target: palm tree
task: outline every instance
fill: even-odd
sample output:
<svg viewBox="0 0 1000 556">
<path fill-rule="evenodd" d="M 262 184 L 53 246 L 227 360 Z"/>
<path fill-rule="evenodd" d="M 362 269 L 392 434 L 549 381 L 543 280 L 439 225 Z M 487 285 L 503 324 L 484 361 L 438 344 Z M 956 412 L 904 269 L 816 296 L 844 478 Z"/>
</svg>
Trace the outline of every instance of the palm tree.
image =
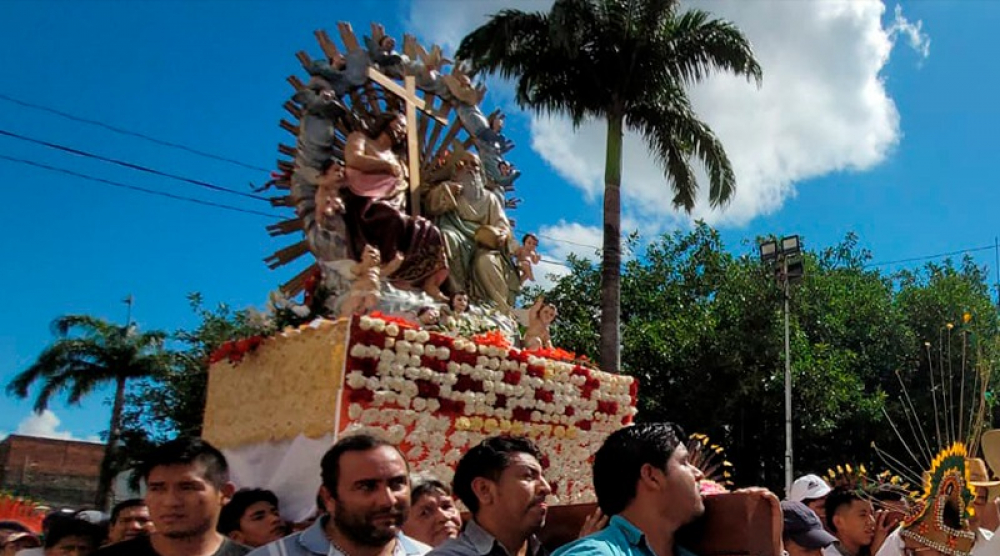
<svg viewBox="0 0 1000 556">
<path fill-rule="evenodd" d="M 619 329 L 620 313 L 621 215 L 620 197 L 623 130 L 627 128 L 642 135 L 661 168 L 673 194 L 673 206 L 691 212 L 698 187 L 691 159 L 698 159 L 708 176 L 710 206 L 717 207 L 726 204 L 735 191 L 735 177 L 722 145 L 710 128 L 695 115 L 684 88 L 705 78 L 716 69 L 753 79 L 759 85 L 763 75 L 748 41 L 736 26 L 697 9 L 678 13 L 678 0 L 556 0 L 549 13 L 503 10 L 463 39 L 456 55 L 471 62 L 473 69 L 516 79 L 516 103 L 536 113 L 568 113 L 577 127 L 587 118 L 604 118 L 607 122 L 606 166 L 605 171 L 600 360 L 604 370 L 619 371 L 620 362 Z"/>
<path fill-rule="evenodd" d="M 109 383 L 115 383 L 115 392 L 106 447 L 102 464 L 95 504 L 99 509 L 106 509 L 114 470 L 112 463 L 121 430 L 121 419 L 127 380 L 157 376 L 169 369 L 173 361 L 172 354 L 164 348 L 165 333 L 157 331 L 141 333 L 133 326 L 121 327 L 99 318 L 85 315 L 67 315 L 54 320 L 52 328 L 58 339 L 43 351 L 31 366 L 14 377 L 7 387 L 7 394 L 23 399 L 28 397 L 30 387 L 37 382 L 42 383 L 34 404 L 34 410 L 39 413 L 45 410 L 53 396 L 65 391 L 69 404 L 79 404 L 81 400 L 97 388 Z"/>
</svg>

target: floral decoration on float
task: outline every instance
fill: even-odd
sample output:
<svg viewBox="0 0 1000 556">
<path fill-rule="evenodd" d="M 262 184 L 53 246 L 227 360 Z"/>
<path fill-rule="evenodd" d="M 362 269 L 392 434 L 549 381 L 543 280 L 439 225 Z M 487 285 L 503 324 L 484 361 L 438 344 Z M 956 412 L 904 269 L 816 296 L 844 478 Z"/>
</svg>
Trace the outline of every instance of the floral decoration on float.
<svg viewBox="0 0 1000 556">
<path fill-rule="evenodd" d="M 603 373 L 568 351 L 552 349 L 527 351 L 515 349 L 500 332 L 489 332 L 468 338 L 457 338 L 417 328 L 409 322 L 379 314 L 351 318 L 337 428 L 338 434 L 377 429 L 390 441 L 400 446 L 416 471 L 432 475 L 448 483 L 463 452 L 486 437 L 498 434 L 524 435 L 532 438 L 550 461 L 546 473 L 560 505 L 594 501 L 590 469 L 593 454 L 609 433 L 631 423 L 635 414 L 638 384 L 632 376 Z"/>
</svg>

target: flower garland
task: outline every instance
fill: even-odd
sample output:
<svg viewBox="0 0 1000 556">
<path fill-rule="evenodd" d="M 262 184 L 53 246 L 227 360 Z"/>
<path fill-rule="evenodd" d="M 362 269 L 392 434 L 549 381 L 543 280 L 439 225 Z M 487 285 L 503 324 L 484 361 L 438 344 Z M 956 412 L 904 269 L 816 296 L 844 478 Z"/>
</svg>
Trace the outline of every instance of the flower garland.
<svg viewBox="0 0 1000 556">
<path fill-rule="evenodd" d="M 249 352 L 255 351 L 265 340 L 264 336 L 257 335 L 246 338 L 224 342 L 209 355 L 209 364 L 213 364 L 227 358 L 231 364 L 235 365 L 242 361 L 245 355 Z"/>
<path fill-rule="evenodd" d="M 609 433 L 633 421 L 639 384 L 630 376 L 604 373 L 573 361 L 577 356 L 561 350 L 522 351 L 511 347 L 499 331 L 468 338 L 456 338 L 403 325 L 393 319 L 373 315 L 356 317 L 351 321 L 338 432 L 375 428 L 401 447 L 415 469 L 449 482 L 461 453 L 487 436 L 503 433 L 530 436 L 553 463 L 546 472 L 562 504 L 593 501 L 590 464 L 593 454 Z"/>
</svg>

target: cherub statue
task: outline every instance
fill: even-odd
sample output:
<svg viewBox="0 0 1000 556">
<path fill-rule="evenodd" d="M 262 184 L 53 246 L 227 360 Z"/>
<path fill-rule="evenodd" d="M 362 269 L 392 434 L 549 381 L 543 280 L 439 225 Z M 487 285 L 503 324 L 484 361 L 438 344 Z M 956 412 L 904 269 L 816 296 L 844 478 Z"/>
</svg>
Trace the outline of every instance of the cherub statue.
<svg viewBox="0 0 1000 556">
<path fill-rule="evenodd" d="M 529 233 L 524 235 L 521 246 L 514 251 L 513 255 L 516 260 L 522 284 L 526 281 L 535 281 L 532 267 L 540 262 L 541 258 L 537 252 L 537 248 L 539 243 L 538 238 L 533 234 Z"/>
<path fill-rule="evenodd" d="M 440 310 L 436 307 L 427 305 L 420 308 L 417 312 L 417 317 L 420 324 L 424 329 L 435 331 L 441 330 L 441 315 Z"/>
<path fill-rule="evenodd" d="M 339 194 L 340 189 L 345 180 L 344 167 L 336 162 L 332 162 L 327 170 L 317 181 L 317 187 L 315 195 L 315 219 L 320 226 L 325 228 L 336 215 L 345 213 L 345 205 Z"/>
<path fill-rule="evenodd" d="M 376 307 L 381 297 L 380 278 L 383 273 L 388 275 L 395 271 L 403 261 L 401 255 L 383 267 L 378 249 L 370 245 L 365 245 L 360 261 L 356 262 L 349 270 L 353 278 L 350 289 L 341 307 L 340 315 L 346 317 L 356 314 L 363 314 Z"/>
<path fill-rule="evenodd" d="M 505 123 L 505 114 L 498 109 L 491 113 L 487 119 L 487 127 L 479 131 L 478 138 L 490 144 L 498 153 L 503 154 L 510 151 L 515 147 L 515 143 L 502 133 Z"/>
<path fill-rule="evenodd" d="M 545 303 L 543 296 L 539 296 L 528 312 L 528 319 L 529 323 L 522 339 L 522 348 L 526 350 L 545 348 L 550 350 L 553 346 L 550 335 L 549 328 L 554 321 L 558 313 L 557 308 L 552 303 Z"/>
</svg>

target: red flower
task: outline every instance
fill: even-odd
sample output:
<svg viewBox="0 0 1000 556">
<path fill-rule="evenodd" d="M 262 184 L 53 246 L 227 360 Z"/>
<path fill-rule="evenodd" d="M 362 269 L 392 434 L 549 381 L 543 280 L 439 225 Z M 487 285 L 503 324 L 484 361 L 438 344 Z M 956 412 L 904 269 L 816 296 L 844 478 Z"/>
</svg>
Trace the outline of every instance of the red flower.
<svg viewBox="0 0 1000 556">
<path fill-rule="evenodd" d="M 635 402 L 636 401 L 639 385 L 638 380 L 633 378 L 633 382 L 629 385 L 629 393 Z"/>
<path fill-rule="evenodd" d="M 439 373 L 445 373 L 447 370 L 447 361 L 439 359 L 435 357 L 429 357 L 425 355 L 420 357 L 421 365 L 424 367 Z"/>
<path fill-rule="evenodd" d="M 567 406 L 564 412 L 565 416 L 572 417 L 575 413 L 575 408 L 571 406 Z"/>
<path fill-rule="evenodd" d="M 585 431 L 589 431 L 591 430 L 592 422 L 587 420 L 582 420 L 577 422 L 576 426 L 581 430 Z"/>
<path fill-rule="evenodd" d="M 629 425 L 632 421 L 632 416 L 630 415 L 626 415 L 621 419 L 621 424 L 624 426 Z"/>
<path fill-rule="evenodd" d="M 548 456 L 543 454 L 539 462 L 543 469 L 547 469 L 550 465 L 550 460 Z"/>
<path fill-rule="evenodd" d="M 540 365 L 529 365 L 526 371 L 528 375 L 533 377 L 540 378 L 544 377 L 544 368 Z"/>
<path fill-rule="evenodd" d="M 522 407 L 518 407 L 513 409 L 512 414 L 512 419 L 518 421 L 527 422 L 531 422 L 531 411 L 527 408 Z"/>
<path fill-rule="evenodd" d="M 459 392 L 465 392 L 469 391 L 476 392 L 484 392 L 483 381 L 475 380 L 470 376 L 462 374 L 458 376 L 457 381 L 452 390 Z"/>
<path fill-rule="evenodd" d="M 367 404 L 372 402 L 374 398 L 374 392 L 368 389 L 355 389 L 349 388 L 349 394 L 348 398 L 350 402 L 355 403 Z"/>
<path fill-rule="evenodd" d="M 557 495 L 559 486 L 558 482 L 553 481 L 549 483 L 551 492 L 553 495 Z"/>
<path fill-rule="evenodd" d="M 404 318 L 386 315 L 379 311 L 374 311 L 368 316 L 382 320 L 388 323 L 394 323 L 403 328 L 408 328 L 412 329 L 417 327 L 415 324 L 409 321 Z M 358 321 L 360 320 L 360 316 L 356 316 L 354 320 Z"/>
<path fill-rule="evenodd" d="M 482 334 L 474 335 L 471 338 L 477 345 L 492 346 L 503 348 L 510 348 L 511 343 L 504 335 L 497 330 L 493 330 Z"/>
<path fill-rule="evenodd" d="M 496 394 L 496 401 L 494 405 L 495 408 L 506 408 L 507 404 L 507 396 L 502 394 Z"/>
<path fill-rule="evenodd" d="M 515 386 L 519 384 L 521 380 L 522 376 L 519 372 L 515 371 L 504 371 L 502 382 Z"/>
<path fill-rule="evenodd" d="M 418 389 L 418 396 L 425 398 L 438 398 L 440 394 L 440 387 L 436 384 L 428 380 L 418 379 L 414 381 Z"/>
<path fill-rule="evenodd" d="M 447 415 L 457 415 L 463 413 L 465 406 L 464 401 L 444 398 L 440 400 L 440 413 Z"/>
<path fill-rule="evenodd" d="M 589 379 L 591 376 L 590 370 L 582 366 L 578 365 L 573 368 L 570 375 L 577 376 L 582 376 Z"/>
<path fill-rule="evenodd" d="M 597 405 L 597 411 L 611 415 L 614 415 L 618 413 L 619 407 L 618 403 L 613 401 L 600 401 Z"/>
<path fill-rule="evenodd" d="M 551 390 L 539 389 L 535 391 L 534 399 L 537 400 L 542 401 L 547 403 L 551 403 L 554 398 L 554 394 Z"/>
</svg>

